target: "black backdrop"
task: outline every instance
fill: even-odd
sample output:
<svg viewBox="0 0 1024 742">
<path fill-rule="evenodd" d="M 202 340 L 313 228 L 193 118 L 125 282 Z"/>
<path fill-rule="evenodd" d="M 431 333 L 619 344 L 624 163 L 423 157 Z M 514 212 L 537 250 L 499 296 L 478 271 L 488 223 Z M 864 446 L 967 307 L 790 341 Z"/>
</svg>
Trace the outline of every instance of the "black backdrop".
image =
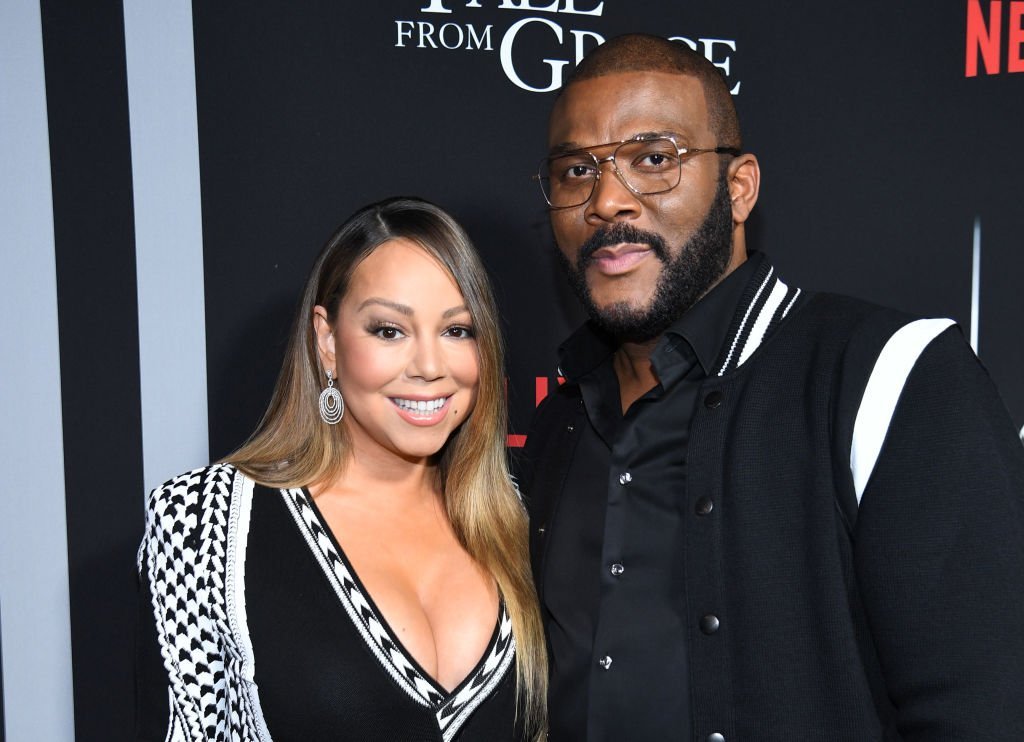
<svg viewBox="0 0 1024 742">
<path fill-rule="evenodd" d="M 752 245 L 769 253 L 792 284 L 851 293 L 921 314 L 951 316 L 970 328 L 972 236 L 976 217 L 982 229 L 981 351 L 1020 424 L 1024 419 L 1024 347 L 1016 327 L 1024 312 L 1019 284 L 1024 166 L 1019 130 L 1024 117 L 1021 79 L 1008 74 L 965 77 L 965 9 L 963 3 L 802 3 L 790 9 L 756 3 L 672 3 L 649 0 L 510 0 L 486 2 L 408 0 L 358 4 L 198 4 L 194 9 L 203 204 L 212 454 L 221 456 L 240 442 L 255 423 L 273 382 L 296 291 L 315 252 L 335 225 L 363 203 L 399 193 L 427 196 L 463 220 L 496 281 L 508 337 L 513 432 L 524 433 L 534 401 L 534 378 L 553 373 L 555 346 L 580 319 L 552 260 L 552 244 L 541 199 L 529 175 L 545 148 L 545 120 L 554 94 L 528 91 L 513 82 L 502 65 L 502 45 L 508 43 L 515 77 L 533 89 L 551 86 L 553 66 L 542 60 L 574 60 L 578 38 L 586 49 L 627 29 L 688 38 L 720 64 L 727 62 L 749 150 L 760 156 L 763 172 L 762 198 L 752 222 Z M 251 372 L 239 379 L 236 358 L 247 357 Z M 440 6 L 451 13 L 422 12 Z"/>
<path fill-rule="evenodd" d="M 978 318 L 978 351 L 1003 394 L 1018 428 L 1024 423 L 1024 346 L 1018 326 L 1024 318 L 1024 152 L 1020 133 L 1024 117 L 1024 3 L 981 0 L 765 4 L 742 0 L 406 0 L 296 3 L 223 1 L 192 6 L 201 193 L 209 456 L 217 459 L 239 444 L 256 423 L 272 389 L 297 292 L 313 257 L 334 227 L 366 202 L 397 194 L 422 195 L 449 209 L 468 227 L 495 282 L 507 333 L 513 435 L 525 434 L 539 384 L 554 373 L 554 348 L 581 318 L 555 267 L 545 209 L 529 176 L 545 148 L 545 121 L 554 94 L 540 90 L 600 38 L 635 30 L 684 37 L 729 70 L 749 149 L 763 164 L 762 197 L 750 224 L 752 246 L 769 253 L 790 285 L 849 293 L 924 315 L 954 317 L 967 331 Z M 53 185 L 76 733 L 80 740 L 130 739 L 132 707 L 133 556 L 141 530 L 142 456 L 136 292 L 132 184 L 125 59 L 125 28 L 121 2 L 41 1 Z M 977 225 L 980 236 L 980 291 L 972 304 L 972 260 Z M 21 680 L 4 676 L 5 691 Z"/>
</svg>

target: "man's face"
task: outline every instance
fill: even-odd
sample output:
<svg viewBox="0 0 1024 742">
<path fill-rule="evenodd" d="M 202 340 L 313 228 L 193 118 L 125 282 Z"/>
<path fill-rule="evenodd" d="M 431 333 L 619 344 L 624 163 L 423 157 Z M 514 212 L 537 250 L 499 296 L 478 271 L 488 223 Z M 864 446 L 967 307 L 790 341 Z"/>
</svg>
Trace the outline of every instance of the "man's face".
<svg viewBox="0 0 1024 742">
<path fill-rule="evenodd" d="M 592 317 L 621 340 L 643 341 L 658 336 L 722 277 L 732 258 L 732 216 L 728 187 L 719 177 L 720 159 L 713 153 L 684 158 L 679 186 L 663 194 L 636 196 L 615 176 L 610 162 L 602 165 L 602 175 L 590 200 L 582 206 L 550 212 L 555 239 L 569 269 L 570 279 Z M 709 149 L 719 145 L 710 129 L 703 90 L 697 78 L 670 73 L 628 72 L 576 82 L 563 92 L 552 113 L 549 141 L 550 149 L 590 149 L 599 159 L 609 156 L 615 147 L 596 148 L 592 145 L 621 141 L 645 133 L 672 134 L 681 146 Z"/>
</svg>

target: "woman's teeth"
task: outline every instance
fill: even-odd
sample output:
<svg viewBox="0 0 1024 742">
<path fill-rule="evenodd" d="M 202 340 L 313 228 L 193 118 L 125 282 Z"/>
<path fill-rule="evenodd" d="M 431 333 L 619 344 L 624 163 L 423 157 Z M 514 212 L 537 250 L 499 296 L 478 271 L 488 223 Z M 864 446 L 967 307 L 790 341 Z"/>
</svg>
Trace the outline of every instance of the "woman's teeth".
<svg viewBox="0 0 1024 742">
<path fill-rule="evenodd" d="M 420 412 L 432 412 L 443 406 L 447 399 L 445 396 L 434 400 L 413 400 L 393 398 L 393 402 L 398 406 L 409 411 Z"/>
</svg>

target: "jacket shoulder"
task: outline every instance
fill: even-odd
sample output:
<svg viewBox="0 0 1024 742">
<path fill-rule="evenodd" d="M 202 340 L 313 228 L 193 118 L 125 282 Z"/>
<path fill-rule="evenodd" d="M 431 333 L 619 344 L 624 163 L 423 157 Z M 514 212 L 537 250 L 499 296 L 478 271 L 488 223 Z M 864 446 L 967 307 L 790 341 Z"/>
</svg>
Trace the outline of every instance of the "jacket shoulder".
<svg viewBox="0 0 1024 742">
<path fill-rule="evenodd" d="M 232 464 L 214 464 L 194 469 L 175 476 L 165 482 L 151 491 L 146 502 L 147 514 L 166 513 L 188 501 L 200 502 L 209 499 L 201 496 L 213 490 L 222 491 L 226 497 L 230 497 L 230 492 L 235 478 L 243 476 Z"/>
<path fill-rule="evenodd" d="M 914 315 L 895 309 L 846 295 L 824 292 L 817 292 L 809 296 L 806 303 L 797 314 L 800 319 L 825 327 L 830 333 L 845 332 L 851 337 L 858 334 L 870 334 L 876 329 L 887 336 L 891 334 L 889 328 L 897 328 L 918 318 Z"/>
<path fill-rule="evenodd" d="M 206 526 L 212 523 L 225 523 L 229 512 L 232 493 L 236 480 L 245 476 L 231 464 L 213 464 L 176 475 L 150 492 L 145 505 L 146 526 L 145 533 L 138 555 L 138 565 L 140 572 L 147 553 L 172 552 L 183 549 L 200 551 L 203 539 L 211 532 Z"/>
</svg>

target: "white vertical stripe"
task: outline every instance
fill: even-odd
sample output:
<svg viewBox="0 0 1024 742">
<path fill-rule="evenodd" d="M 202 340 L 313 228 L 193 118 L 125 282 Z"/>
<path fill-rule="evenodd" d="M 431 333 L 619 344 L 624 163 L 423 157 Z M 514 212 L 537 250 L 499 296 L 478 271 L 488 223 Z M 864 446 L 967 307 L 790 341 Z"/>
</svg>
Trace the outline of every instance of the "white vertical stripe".
<svg viewBox="0 0 1024 742">
<path fill-rule="evenodd" d="M 7 0 L 0 4 L 0 242 L 3 268 L 0 273 L 0 443 L 4 464 L 4 492 L 0 499 L 0 602 L 2 637 L 4 710 L 7 739 L 13 742 L 74 740 L 74 726 L 63 449 L 54 233 L 40 6 L 38 0 Z"/>
<path fill-rule="evenodd" d="M 981 237 L 980 217 L 976 217 L 973 230 L 972 281 L 971 308 L 970 343 L 976 355 L 979 348 L 978 342 L 980 315 L 980 271 Z"/>
<path fill-rule="evenodd" d="M 859 504 L 878 458 L 898 401 L 908 377 L 921 353 L 934 338 L 955 323 L 950 319 L 923 319 L 909 323 L 893 334 L 881 351 L 870 376 L 855 420 L 850 460 L 856 495 Z"/>
<path fill-rule="evenodd" d="M 228 546 L 229 550 L 234 549 L 234 554 L 227 557 L 229 583 L 226 587 L 226 598 L 228 615 L 232 628 L 236 644 L 242 655 L 242 665 L 241 674 L 248 682 L 254 682 L 255 662 L 247 618 L 245 582 L 245 565 L 253 496 L 254 482 L 247 477 L 236 474 L 234 478 L 231 505 Z"/>
<path fill-rule="evenodd" d="M 759 313 L 751 329 L 750 333 L 739 358 L 738 365 L 742 365 L 760 345 L 768 326 L 788 293 L 788 286 L 781 281 L 777 280 L 762 309 Z"/>
<path fill-rule="evenodd" d="M 761 295 L 774 274 L 774 267 L 772 267 L 761 283 L 751 303 L 748 305 L 743 318 L 737 331 L 733 338 L 725 361 L 718 372 L 717 376 L 723 376 L 735 352 L 737 343 L 743 334 L 743 331 L 749 318 Z"/>
<path fill-rule="evenodd" d="M 792 308 L 799 296 L 800 296 L 803 289 L 797 288 L 793 296 L 790 301 L 787 305 L 781 316 L 784 318 L 788 315 L 788 313 Z"/>
<path fill-rule="evenodd" d="M 228 555 L 225 594 L 227 613 L 235 643 L 242 656 L 241 675 L 248 684 L 245 690 L 254 713 L 254 721 L 261 742 L 272 742 L 262 710 L 258 689 L 255 684 L 255 657 L 248 625 L 246 601 L 246 585 L 245 566 L 253 500 L 254 481 L 236 472 L 234 477 L 231 504 L 228 544 L 226 548 L 234 553 Z"/>
<path fill-rule="evenodd" d="M 184 0 L 155 3 L 124 0 L 124 14 L 136 237 L 144 478 L 147 491 L 176 473 L 206 463 L 209 457 L 206 372 L 203 257 L 197 119 L 191 5 Z"/>
</svg>

